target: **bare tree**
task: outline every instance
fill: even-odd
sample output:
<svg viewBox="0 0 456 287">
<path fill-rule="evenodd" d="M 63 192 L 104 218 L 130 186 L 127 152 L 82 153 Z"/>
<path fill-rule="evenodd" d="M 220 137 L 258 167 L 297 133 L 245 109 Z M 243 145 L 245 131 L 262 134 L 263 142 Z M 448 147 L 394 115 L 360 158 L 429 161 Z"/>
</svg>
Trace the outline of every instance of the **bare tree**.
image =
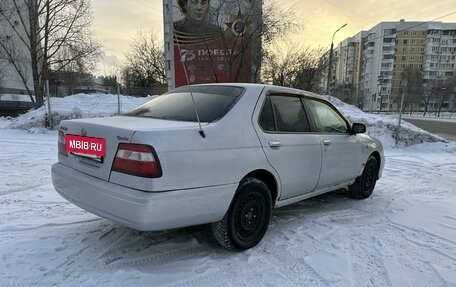
<svg viewBox="0 0 456 287">
<path fill-rule="evenodd" d="M 401 76 L 402 76 L 401 80 L 406 82 L 406 85 L 402 88 L 406 94 L 406 98 L 405 96 L 404 99 L 403 111 L 405 111 L 408 106 L 411 114 L 414 106 L 418 105 L 422 98 L 424 92 L 423 87 L 423 77 L 421 71 L 417 68 L 410 67 L 406 67 L 403 71 Z"/>
<path fill-rule="evenodd" d="M 165 55 L 162 41 L 151 31 L 139 31 L 130 46 L 130 50 L 126 55 L 126 65 L 121 69 L 121 74 L 123 85 L 127 89 L 129 93 L 139 95 L 146 95 L 156 88 L 158 86 L 162 86 L 166 84 Z"/>
<path fill-rule="evenodd" d="M 440 88 L 440 92 L 439 93 L 440 95 L 439 102 L 438 117 L 440 117 L 440 114 L 445 101 L 448 101 L 449 103 L 450 97 L 456 86 L 456 79 L 454 76 L 453 78 L 449 78 L 445 80 Z"/>
<path fill-rule="evenodd" d="M 333 91 L 333 95 L 342 101 L 348 103 L 352 105 L 356 105 L 360 104 L 356 102 L 353 93 L 354 89 L 355 91 L 353 84 L 349 83 L 347 84 L 341 84 L 336 86 Z"/>
<path fill-rule="evenodd" d="M 423 116 L 425 116 L 428 110 L 429 103 L 433 102 L 438 104 L 438 116 L 440 116 L 441 111 L 446 101 L 449 105 L 451 95 L 453 95 L 456 87 L 456 77 L 452 77 L 442 80 L 438 79 L 428 80 L 424 86 L 424 92 L 422 96 L 422 101 L 424 105 L 424 111 Z"/>
<path fill-rule="evenodd" d="M 263 69 L 264 79 L 265 81 L 276 85 L 287 86 L 314 92 L 319 92 L 319 82 L 324 72 L 324 65 L 321 61 L 324 50 L 322 47 L 316 48 L 312 48 L 308 46 L 302 47 L 298 45 L 290 46 L 276 46 L 268 50 L 268 52 Z"/>
<path fill-rule="evenodd" d="M 320 81 L 323 76 L 324 78 L 325 65 L 322 61 L 322 56 L 325 51 L 323 47 L 311 48 L 307 46 L 301 51 L 298 61 L 298 71 L 294 83 L 293 87 L 313 92 L 320 92 Z"/>
<path fill-rule="evenodd" d="M 0 62 L 0 87 L 1 87 L 4 80 L 5 74 L 4 68 L 1 64 L 1 60 Z"/>
<path fill-rule="evenodd" d="M 226 51 L 236 51 L 223 54 L 228 68 L 229 81 L 236 82 L 242 80 L 247 80 L 244 74 L 247 69 L 251 71 L 249 82 L 260 82 L 261 61 L 267 56 L 261 47 L 270 44 L 275 39 L 299 27 L 292 8 L 284 9 L 273 1 L 252 0 L 250 6 L 246 9 L 242 9 L 242 1 L 236 0 L 220 0 L 218 5 L 215 9 L 213 17 L 217 20 L 220 27 L 224 25 L 230 25 L 225 31 L 221 30 L 222 48 Z M 226 23 L 223 15 L 228 12 L 234 13 L 238 13 L 238 19 L 231 23 Z"/>
<path fill-rule="evenodd" d="M 2 64 L 2 62 L 0 59 L 0 91 L 4 83 L 4 81 L 6 74 L 4 68 Z"/>
<path fill-rule="evenodd" d="M 425 84 L 424 90 L 422 96 L 422 100 L 424 107 L 423 117 L 424 116 L 426 116 L 426 114 L 428 111 L 428 107 L 430 102 L 436 95 L 436 90 L 429 82 Z"/>
<path fill-rule="evenodd" d="M 24 85 L 29 94 L 32 95 L 32 89 L 27 82 L 28 72 L 19 66 L 18 62 L 23 61 L 30 67 L 33 80 L 33 89 L 38 105 L 43 105 L 43 80 L 47 79 L 51 70 L 61 70 L 71 66 L 76 67 L 80 70 L 89 69 L 92 65 L 102 54 L 102 45 L 95 41 L 90 30 L 92 18 L 90 0 L 0 0 L 0 20 L 8 25 L 13 33 L 14 37 L 13 45 L 0 44 L 0 50 L 9 60 L 13 65 L 16 71 L 23 80 Z M 22 58 L 17 59 L 19 53 L 23 53 Z"/>
<path fill-rule="evenodd" d="M 165 56 L 163 44 L 152 31 L 145 32 L 141 30 L 135 37 L 130 47 L 130 50 L 126 56 L 126 66 L 123 70 L 127 70 L 136 77 L 136 81 L 141 82 L 144 87 L 158 83 L 162 84 L 166 84 Z"/>
<path fill-rule="evenodd" d="M 295 45 L 291 46 L 285 45 L 285 46 L 277 44 L 270 48 L 266 50 L 266 53 L 264 57 L 263 72 L 262 71 L 264 81 L 275 85 L 286 86 L 292 87 L 295 79 L 298 68 L 299 54 L 299 47 Z"/>
</svg>

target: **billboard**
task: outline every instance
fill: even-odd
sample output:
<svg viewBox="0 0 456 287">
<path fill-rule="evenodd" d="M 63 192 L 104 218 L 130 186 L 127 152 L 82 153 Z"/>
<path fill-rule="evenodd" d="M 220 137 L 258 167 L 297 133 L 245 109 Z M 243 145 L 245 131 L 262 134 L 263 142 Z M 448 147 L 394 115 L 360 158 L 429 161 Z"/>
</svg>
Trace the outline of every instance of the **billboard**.
<svg viewBox="0 0 456 287">
<path fill-rule="evenodd" d="M 173 87 L 177 87 L 189 84 L 223 82 L 252 82 L 258 62 L 253 55 L 253 50 L 260 56 L 261 42 L 257 36 L 261 21 L 261 1 L 257 0 L 167 0 L 171 3 L 170 18 L 167 23 L 165 18 L 165 26 L 169 24 L 169 29 L 172 39 L 172 48 L 169 52 L 168 58 L 172 58 L 172 66 L 170 70 Z"/>
</svg>

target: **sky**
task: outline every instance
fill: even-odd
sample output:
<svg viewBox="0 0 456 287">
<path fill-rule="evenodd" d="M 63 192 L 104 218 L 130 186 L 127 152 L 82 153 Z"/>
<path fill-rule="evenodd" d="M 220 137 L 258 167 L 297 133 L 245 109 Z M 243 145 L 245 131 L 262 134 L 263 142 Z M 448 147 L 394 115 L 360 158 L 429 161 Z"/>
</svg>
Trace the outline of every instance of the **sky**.
<svg viewBox="0 0 456 287">
<path fill-rule="evenodd" d="M 398 21 L 402 19 L 409 21 L 429 21 L 440 18 L 435 21 L 450 22 L 456 22 L 456 6 L 455 0 L 441 0 L 437 1 L 419 0 L 385 0 L 381 1 L 365 0 L 307 0 L 303 1 L 275 0 L 285 10 L 291 8 L 295 13 L 296 18 L 302 26 L 299 33 L 291 36 L 290 41 L 312 46 L 320 46 L 329 48 L 334 31 L 346 23 L 348 24 L 335 35 L 334 44 L 354 35 L 363 30 L 368 30 L 383 21 Z M 106 53 L 101 65 L 96 73 L 102 74 L 109 73 L 113 66 L 121 66 L 124 60 L 124 55 L 128 52 L 131 41 L 140 30 L 152 30 L 158 37 L 162 37 L 163 29 L 162 0 L 92 0 L 92 9 L 94 17 L 94 31 L 96 36 L 104 45 Z M 441 17 L 450 14 L 449 16 Z"/>
</svg>

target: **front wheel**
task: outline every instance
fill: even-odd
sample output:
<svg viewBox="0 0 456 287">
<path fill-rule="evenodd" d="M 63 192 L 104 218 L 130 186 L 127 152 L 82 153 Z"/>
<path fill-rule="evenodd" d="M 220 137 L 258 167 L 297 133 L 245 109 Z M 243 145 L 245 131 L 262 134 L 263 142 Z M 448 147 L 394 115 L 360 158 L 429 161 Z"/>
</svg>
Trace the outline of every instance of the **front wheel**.
<svg viewBox="0 0 456 287">
<path fill-rule="evenodd" d="M 358 199 L 364 199 L 369 197 L 372 193 L 375 187 L 376 182 L 378 177 L 378 166 L 377 161 L 375 157 L 371 156 L 368 160 L 366 164 L 362 175 L 356 179 L 356 180 L 349 188 L 349 193 L 351 197 Z"/>
<path fill-rule="evenodd" d="M 266 184 L 255 178 L 247 178 L 242 180 L 238 188 L 228 211 L 222 220 L 212 224 L 212 232 L 217 242 L 223 247 L 230 250 L 238 249 L 243 250 L 256 246 L 260 242 L 267 230 L 272 212 L 272 201 L 270 192 Z"/>
</svg>

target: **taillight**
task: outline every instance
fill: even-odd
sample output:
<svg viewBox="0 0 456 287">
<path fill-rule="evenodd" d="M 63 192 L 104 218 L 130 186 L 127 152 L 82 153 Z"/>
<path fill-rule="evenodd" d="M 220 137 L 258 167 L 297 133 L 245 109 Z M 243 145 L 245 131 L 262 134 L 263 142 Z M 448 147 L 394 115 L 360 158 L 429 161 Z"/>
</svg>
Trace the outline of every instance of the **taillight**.
<svg viewBox="0 0 456 287">
<path fill-rule="evenodd" d="M 147 145 L 133 144 L 119 144 L 115 159 L 112 167 L 112 171 L 114 171 L 133 175 L 141 177 L 154 178 L 161 177 L 162 174 L 160 164 L 152 147 Z"/>
<path fill-rule="evenodd" d="M 62 155 L 67 157 L 68 155 L 67 151 L 66 153 L 65 142 L 65 133 L 63 131 L 59 130 L 58 139 L 58 153 Z"/>
</svg>

